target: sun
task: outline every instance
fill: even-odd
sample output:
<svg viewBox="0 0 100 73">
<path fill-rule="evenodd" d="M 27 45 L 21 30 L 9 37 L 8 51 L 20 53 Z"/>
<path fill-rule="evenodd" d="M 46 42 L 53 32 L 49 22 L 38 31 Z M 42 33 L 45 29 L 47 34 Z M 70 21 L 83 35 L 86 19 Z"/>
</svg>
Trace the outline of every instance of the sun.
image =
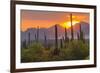
<svg viewBox="0 0 100 73">
<path fill-rule="evenodd" d="M 71 22 L 69 21 L 65 22 L 61 25 L 65 28 L 70 28 L 71 26 Z M 77 20 L 73 20 L 72 24 L 74 27 L 75 24 L 81 22 Z"/>
</svg>

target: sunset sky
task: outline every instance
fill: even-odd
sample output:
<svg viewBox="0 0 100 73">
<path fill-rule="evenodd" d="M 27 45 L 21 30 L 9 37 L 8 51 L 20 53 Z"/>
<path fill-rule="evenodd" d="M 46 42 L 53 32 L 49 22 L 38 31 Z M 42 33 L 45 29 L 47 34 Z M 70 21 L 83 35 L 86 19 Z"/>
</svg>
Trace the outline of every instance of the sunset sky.
<svg viewBox="0 0 100 73">
<path fill-rule="evenodd" d="M 72 15 L 73 20 L 73 24 L 83 21 L 89 23 L 89 13 L 82 13 L 68 12 L 60 12 L 46 11 L 41 11 L 27 10 L 21 10 L 21 31 L 25 31 L 30 28 L 37 28 L 39 26 L 41 28 L 48 28 L 56 24 L 59 24 L 64 27 L 69 28 L 70 26 L 70 13 L 72 13 L 73 17 Z"/>
</svg>

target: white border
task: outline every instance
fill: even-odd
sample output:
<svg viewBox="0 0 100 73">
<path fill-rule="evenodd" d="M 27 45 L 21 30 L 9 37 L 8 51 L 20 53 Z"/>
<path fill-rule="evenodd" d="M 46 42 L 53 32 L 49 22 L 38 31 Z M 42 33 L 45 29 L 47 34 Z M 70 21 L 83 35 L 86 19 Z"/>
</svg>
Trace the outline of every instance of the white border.
<svg viewBox="0 0 100 73">
<path fill-rule="evenodd" d="M 81 8 L 77 8 L 63 7 L 57 7 L 43 6 L 28 5 L 16 5 L 16 69 L 30 68 L 34 68 L 47 67 L 53 67 L 57 66 L 55 67 L 60 66 L 68 66 L 81 65 L 94 64 L 94 13 L 93 9 L 87 9 Z M 28 63 L 21 63 L 20 59 L 21 61 L 21 56 L 20 51 L 21 53 L 20 48 L 20 28 L 19 30 L 20 26 L 20 13 L 21 9 L 30 10 L 37 10 L 48 11 L 46 10 L 51 11 L 56 11 L 71 12 L 84 12 L 88 13 L 86 12 L 90 13 L 90 60 L 86 60 L 72 61 L 62 61 L 48 62 L 42 62 Z"/>
</svg>

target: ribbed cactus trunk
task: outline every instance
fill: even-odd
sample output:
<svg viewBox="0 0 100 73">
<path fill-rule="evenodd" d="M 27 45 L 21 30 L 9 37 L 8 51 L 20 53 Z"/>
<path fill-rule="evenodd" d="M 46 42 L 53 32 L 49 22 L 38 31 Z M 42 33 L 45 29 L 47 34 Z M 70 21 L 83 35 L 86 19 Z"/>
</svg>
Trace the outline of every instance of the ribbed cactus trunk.
<svg viewBox="0 0 100 73">
<path fill-rule="evenodd" d="M 37 41 L 37 37 L 35 33 L 35 43 Z"/>
<path fill-rule="evenodd" d="M 44 45 L 47 49 L 47 37 L 45 31 L 44 34 Z"/>
<path fill-rule="evenodd" d="M 81 24 L 79 25 L 80 31 L 80 41 L 81 39 L 84 43 L 84 34 L 83 33 Z"/>
<path fill-rule="evenodd" d="M 31 40 L 30 39 L 30 31 L 28 34 L 28 44 L 30 45 Z"/>
<path fill-rule="evenodd" d="M 37 44 L 39 41 L 39 25 L 37 28 L 37 34 L 36 39 L 37 37 Z"/>
<path fill-rule="evenodd" d="M 77 35 L 77 40 L 80 40 L 80 36 L 78 32 Z"/>
<path fill-rule="evenodd" d="M 25 39 L 22 43 L 21 47 L 24 48 L 26 48 L 26 41 Z"/>
<path fill-rule="evenodd" d="M 67 33 L 67 28 L 65 28 L 65 42 L 69 41 L 68 40 Z"/>
<path fill-rule="evenodd" d="M 57 25 L 55 25 L 55 46 L 54 55 L 58 55 L 59 54 L 58 49 L 58 34 Z"/>
<path fill-rule="evenodd" d="M 80 34 L 81 36 L 82 29 L 81 28 L 81 24 L 79 24 L 79 30 L 80 28 L 79 32 L 80 30 Z"/>
<path fill-rule="evenodd" d="M 72 14 L 70 14 L 70 18 L 71 24 L 71 40 L 75 39 L 74 38 L 73 31 L 72 19 Z"/>
<path fill-rule="evenodd" d="M 62 37 L 62 41 L 64 41 L 64 37 Z"/>
<path fill-rule="evenodd" d="M 63 41 L 64 40 L 60 39 L 60 47 L 63 48 Z"/>
<path fill-rule="evenodd" d="M 68 41 L 67 34 L 67 29 L 65 28 L 65 49 L 67 44 L 66 43 Z"/>
</svg>

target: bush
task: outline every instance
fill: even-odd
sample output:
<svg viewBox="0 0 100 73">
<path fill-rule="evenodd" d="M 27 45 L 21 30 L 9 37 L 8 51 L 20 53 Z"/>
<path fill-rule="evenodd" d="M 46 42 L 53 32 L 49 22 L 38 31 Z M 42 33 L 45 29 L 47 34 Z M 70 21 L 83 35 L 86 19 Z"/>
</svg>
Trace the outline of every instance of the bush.
<svg viewBox="0 0 100 73">
<path fill-rule="evenodd" d="M 66 47 L 60 48 L 59 49 L 60 53 L 59 51 L 59 55 L 54 55 L 53 53 L 55 48 L 53 47 L 49 48 L 49 49 L 44 47 L 41 43 L 33 43 L 27 46 L 28 48 L 27 49 L 23 48 L 21 50 L 21 62 L 33 62 L 48 61 L 54 61 L 69 60 L 82 60 L 89 59 L 89 47 L 88 43 L 84 43 L 83 41 L 79 40 L 75 40 L 71 41 L 63 44 L 67 46 Z"/>
<path fill-rule="evenodd" d="M 74 41 L 70 42 L 66 45 L 68 45 L 67 49 L 66 47 L 63 52 L 64 52 L 64 58 L 68 60 L 79 60 L 86 59 L 87 56 L 89 56 L 89 46 L 85 43 L 84 43 L 81 41 Z"/>
<path fill-rule="evenodd" d="M 21 53 L 21 60 L 22 62 L 26 62 L 39 61 L 41 60 L 41 56 L 43 51 L 42 50 L 43 48 L 41 44 L 39 43 L 34 43 L 30 45 L 30 47 L 29 45 L 27 49 L 22 48 Z"/>
</svg>

